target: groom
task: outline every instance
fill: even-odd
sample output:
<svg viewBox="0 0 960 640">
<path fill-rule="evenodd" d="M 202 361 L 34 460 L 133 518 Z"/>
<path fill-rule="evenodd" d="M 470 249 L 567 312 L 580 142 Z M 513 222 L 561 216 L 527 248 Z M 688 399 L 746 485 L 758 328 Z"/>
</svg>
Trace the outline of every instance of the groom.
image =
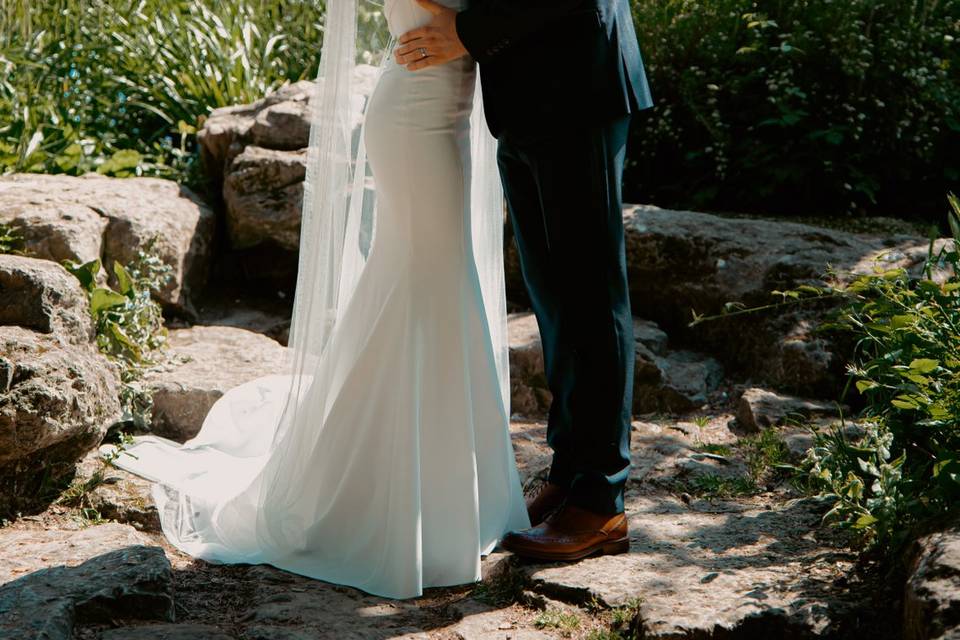
<svg viewBox="0 0 960 640">
<path fill-rule="evenodd" d="M 542 336 L 546 374 L 553 397 L 546 438 L 554 453 L 547 483 L 528 505 L 532 528 L 507 533 L 501 546 L 519 555 L 547 561 L 575 560 L 592 554 L 625 552 L 629 547 L 623 493 L 629 470 L 634 341 L 626 275 L 621 185 L 630 115 L 652 105 L 628 0 L 474 0 L 460 13 L 430 0 L 416 0 L 434 15 L 431 24 L 401 36 L 395 59 L 414 71 L 469 55 L 479 63 L 487 122 L 498 143 L 498 163 L 520 258 L 521 268 Z"/>
</svg>

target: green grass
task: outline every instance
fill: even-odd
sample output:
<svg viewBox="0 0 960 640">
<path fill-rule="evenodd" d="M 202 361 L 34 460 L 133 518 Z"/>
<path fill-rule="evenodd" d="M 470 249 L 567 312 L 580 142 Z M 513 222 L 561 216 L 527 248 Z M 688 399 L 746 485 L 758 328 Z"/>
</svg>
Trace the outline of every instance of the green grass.
<svg viewBox="0 0 960 640">
<path fill-rule="evenodd" d="M 581 627 L 581 620 L 579 616 L 574 613 L 564 611 L 557 609 L 548 609 L 539 613 L 533 622 L 537 629 L 553 629 L 558 631 L 564 635 L 568 635 Z"/>
<path fill-rule="evenodd" d="M 762 430 L 759 434 L 741 438 L 736 447 L 744 456 L 752 479 L 756 484 L 761 484 L 776 476 L 778 472 L 777 465 L 785 464 L 789 457 L 789 451 L 779 430 L 772 428 Z"/>
<path fill-rule="evenodd" d="M 733 451 L 731 446 L 722 444 L 698 442 L 696 446 L 696 450 L 706 453 L 728 457 L 732 455 Z"/>
</svg>

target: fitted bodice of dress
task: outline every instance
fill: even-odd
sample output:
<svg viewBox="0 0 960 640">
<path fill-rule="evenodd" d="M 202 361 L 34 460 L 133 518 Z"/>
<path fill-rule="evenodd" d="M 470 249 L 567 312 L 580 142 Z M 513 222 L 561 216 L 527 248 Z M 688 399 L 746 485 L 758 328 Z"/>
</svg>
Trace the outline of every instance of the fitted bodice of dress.
<svg viewBox="0 0 960 640">
<path fill-rule="evenodd" d="M 384 13 L 390 33 L 396 37 L 413 29 L 423 26 L 430 22 L 431 14 L 414 0 L 385 0 L 384 7 Z M 458 10 L 466 7 L 466 0 L 437 0 L 439 4 Z"/>
</svg>

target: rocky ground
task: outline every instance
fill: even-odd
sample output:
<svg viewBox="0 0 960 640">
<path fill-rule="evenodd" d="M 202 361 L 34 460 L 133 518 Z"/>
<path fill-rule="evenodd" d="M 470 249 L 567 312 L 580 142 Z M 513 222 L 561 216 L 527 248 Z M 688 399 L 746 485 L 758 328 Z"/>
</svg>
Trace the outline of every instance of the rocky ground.
<svg viewBox="0 0 960 640">
<path fill-rule="evenodd" d="M 705 383 L 702 374 L 717 365 L 662 370 L 663 384 L 647 387 L 651 395 L 683 399 L 691 409 L 681 414 L 639 413 L 632 432 L 634 470 L 626 494 L 631 530 L 631 553 L 568 564 L 536 564 L 497 551 L 484 561 L 484 582 L 453 589 L 434 589 L 414 601 L 394 602 L 263 566 L 222 566 L 191 559 L 166 543 L 149 493 L 150 483 L 116 468 L 105 468 L 93 452 L 81 461 L 75 487 L 99 472 L 105 477 L 74 497 L 0 528 L 0 637 L 155 639 L 461 638 L 470 639 L 575 638 L 797 638 L 898 637 L 899 613 L 895 608 L 875 609 L 879 574 L 858 562 L 841 538 L 818 523 L 824 507 L 800 495 L 772 465 L 796 460 L 809 444 L 809 431 L 793 424 L 799 415 L 824 428 L 834 420 L 831 404 L 793 398 L 720 379 Z M 194 434 L 208 407 L 225 388 L 259 373 L 248 361 L 275 358 L 284 347 L 260 332 L 282 333 L 283 322 L 267 302 L 245 307 L 226 297 L 200 305 L 201 325 L 171 329 L 173 359 L 154 373 L 159 431 L 181 440 Z M 540 352 L 530 315 L 514 314 L 510 321 L 515 404 L 535 413 L 546 392 L 534 372 Z M 512 426 L 515 449 L 527 491 L 535 491 L 549 464 L 543 419 L 515 416 Z M 671 356 L 664 337 L 652 325 L 638 323 L 638 349 Z"/>
<path fill-rule="evenodd" d="M 856 558 L 836 536 L 818 526 L 822 506 L 796 496 L 781 482 L 745 495 L 724 497 L 693 480 L 717 475 L 749 481 L 748 463 L 741 452 L 707 456 L 704 451 L 737 445 L 734 412 L 715 407 L 681 420 L 653 416 L 634 423 L 632 442 L 636 467 L 626 496 L 631 528 L 631 553 L 568 564 L 528 564 L 499 551 L 486 558 L 484 582 L 455 589 L 434 589 L 415 601 L 390 601 L 263 566 L 216 566 L 187 557 L 164 542 L 149 495 L 149 483 L 118 469 L 107 470 L 106 482 L 92 491 L 86 510 L 56 506 L 0 529 L 0 602 L 0 637 L 4 630 L 46 629 L 50 638 L 84 638 L 285 639 L 330 638 L 463 638 L 467 639 L 580 638 L 761 638 L 894 637 L 895 611 L 872 609 L 876 577 L 856 566 Z M 512 426 L 517 456 L 529 489 L 537 485 L 548 459 L 542 421 L 515 421 Z M 82 476 L 92 474 L 101 464 L 92 454 L 81 464 Z"/>
</svg>

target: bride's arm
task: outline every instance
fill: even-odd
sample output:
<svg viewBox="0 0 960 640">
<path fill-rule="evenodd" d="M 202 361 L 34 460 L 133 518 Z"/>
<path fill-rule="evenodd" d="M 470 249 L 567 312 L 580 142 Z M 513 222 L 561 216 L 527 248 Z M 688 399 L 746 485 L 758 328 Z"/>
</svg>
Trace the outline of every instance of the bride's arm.
<svg viewBox="0 0 960 640">
<path fill-rule="evenodd" d="M 518 40 L 543 28 L 551 21 L 581 13 L 592 14 L 600 8 L 601 0 L 484 0 L 458 13 L 456 17 L 456 30 L 463 45 L 475 60 L 482 62 L 492 57 Z"/>
</svg>

